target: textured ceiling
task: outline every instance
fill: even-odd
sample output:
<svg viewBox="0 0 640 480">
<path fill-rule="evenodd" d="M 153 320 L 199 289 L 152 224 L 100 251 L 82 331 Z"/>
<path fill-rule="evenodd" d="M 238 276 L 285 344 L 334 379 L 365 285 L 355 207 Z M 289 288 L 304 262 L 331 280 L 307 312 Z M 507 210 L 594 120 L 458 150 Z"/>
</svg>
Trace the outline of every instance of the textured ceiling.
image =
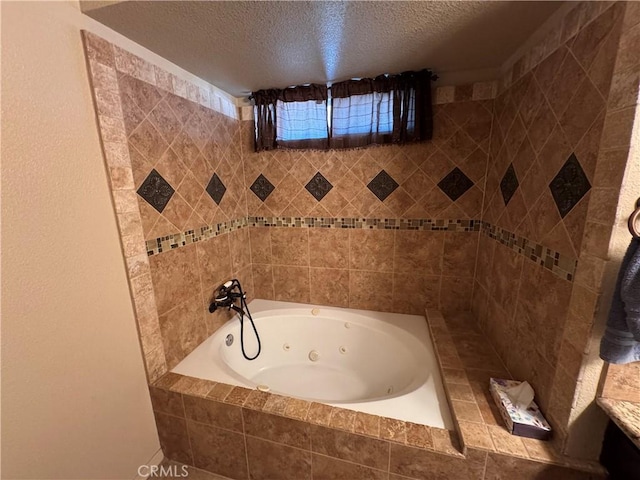
<svg viewBox="0 0 640 480">
<path fill-rule="evenodd" d="M 429 67 L 441 76 L 442 83 L 470 82 L 496 78 L 498 67 L 564 2 L 476 1 L 374 1 L 305 1 L 289 2 L 257 1 L 147 1 L 105 2 L 81 1 L 83 12 L 156 53 L 235 96 L 245 96 L 253 90 L 314 82 L 321 83 Z"/>
</svg>

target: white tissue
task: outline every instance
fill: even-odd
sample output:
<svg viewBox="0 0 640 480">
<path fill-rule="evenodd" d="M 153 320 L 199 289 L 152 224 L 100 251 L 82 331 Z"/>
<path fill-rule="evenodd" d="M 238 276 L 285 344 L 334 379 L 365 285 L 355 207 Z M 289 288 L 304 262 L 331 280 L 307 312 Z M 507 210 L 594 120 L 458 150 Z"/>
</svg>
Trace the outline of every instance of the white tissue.
<svg viewBox="0 0 640 480">
<path fill-rule="evenodd" d="M 504 390 L 506 394 L 507 394 L 514 406 L 518 408 L 524 409 L 528 408 L 531 404 L 534 398 L 534 391 L 528 382 L 524 381 L 518 385 Z"/>
</svg>

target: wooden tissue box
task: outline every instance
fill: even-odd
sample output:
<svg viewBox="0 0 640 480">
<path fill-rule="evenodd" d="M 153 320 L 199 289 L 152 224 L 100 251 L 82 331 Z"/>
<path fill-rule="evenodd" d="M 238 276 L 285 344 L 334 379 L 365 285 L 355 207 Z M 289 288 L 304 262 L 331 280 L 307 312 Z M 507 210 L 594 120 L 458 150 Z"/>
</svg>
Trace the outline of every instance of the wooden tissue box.
<svg viewBox="0 0 640 480">
<path fill-rule="evenodd" d="M 552 431 L 550 426 L 540 411 L 536 403 L 533 401 L 527 409 L 517 408 L 511 401 L 505 390 L 520 384 L 522 382 L 502 379 L 490 378 L 490 391 L 509 432 L 515 435 L 543 440 L 547 440 L 551 437 Z"/>
</svg>

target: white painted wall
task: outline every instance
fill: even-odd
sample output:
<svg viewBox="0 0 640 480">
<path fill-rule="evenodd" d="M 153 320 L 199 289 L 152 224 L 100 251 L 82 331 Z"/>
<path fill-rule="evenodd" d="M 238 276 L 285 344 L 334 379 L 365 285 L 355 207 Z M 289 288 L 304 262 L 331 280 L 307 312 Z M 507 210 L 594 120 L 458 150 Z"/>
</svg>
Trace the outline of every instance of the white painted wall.
<svg viewBox="0 0 640 480">
<path fill-rule="evenodd" d="M 2 326 L 1 349 L 2 478 L 59 479 L 133 479 L 139 466 L 150 460 L 159 449 L 121 252 L 98 136 L 79 29 L 87 28 L 109 39 L 108 31 L 81 14 L 77 2 L 1 2 L 2 101 Z"/>
</svg>

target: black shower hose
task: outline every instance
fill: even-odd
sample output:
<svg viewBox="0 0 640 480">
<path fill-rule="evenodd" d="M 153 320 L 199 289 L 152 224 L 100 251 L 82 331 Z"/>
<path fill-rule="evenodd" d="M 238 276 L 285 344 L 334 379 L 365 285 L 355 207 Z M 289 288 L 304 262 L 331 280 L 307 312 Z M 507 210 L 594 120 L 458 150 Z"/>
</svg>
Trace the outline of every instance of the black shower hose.
<svg viewBox="0 0 640 480">
<path fill-rule="evenodd" d="M 241 283 L 236 280 L 240 295 L 241 306 L 239 314 L 240 315 L 241 335 L 240 342 L 241 340 L 241 348 L 244 358 L 250 361 L 254 360 L 260 355 L 261 351 L 261 343 L 259 335 L 254 322 L 251 315 L 246 301 L 246 297 L 240 284 Z M 246 309 L 247 318 L 248 317 L 250 321 L 257 340 L 258 346 L 258 350 L 254 357 L 250 357 L 245 353 L 244 339 L 244 313 Z"/>
</svg>

